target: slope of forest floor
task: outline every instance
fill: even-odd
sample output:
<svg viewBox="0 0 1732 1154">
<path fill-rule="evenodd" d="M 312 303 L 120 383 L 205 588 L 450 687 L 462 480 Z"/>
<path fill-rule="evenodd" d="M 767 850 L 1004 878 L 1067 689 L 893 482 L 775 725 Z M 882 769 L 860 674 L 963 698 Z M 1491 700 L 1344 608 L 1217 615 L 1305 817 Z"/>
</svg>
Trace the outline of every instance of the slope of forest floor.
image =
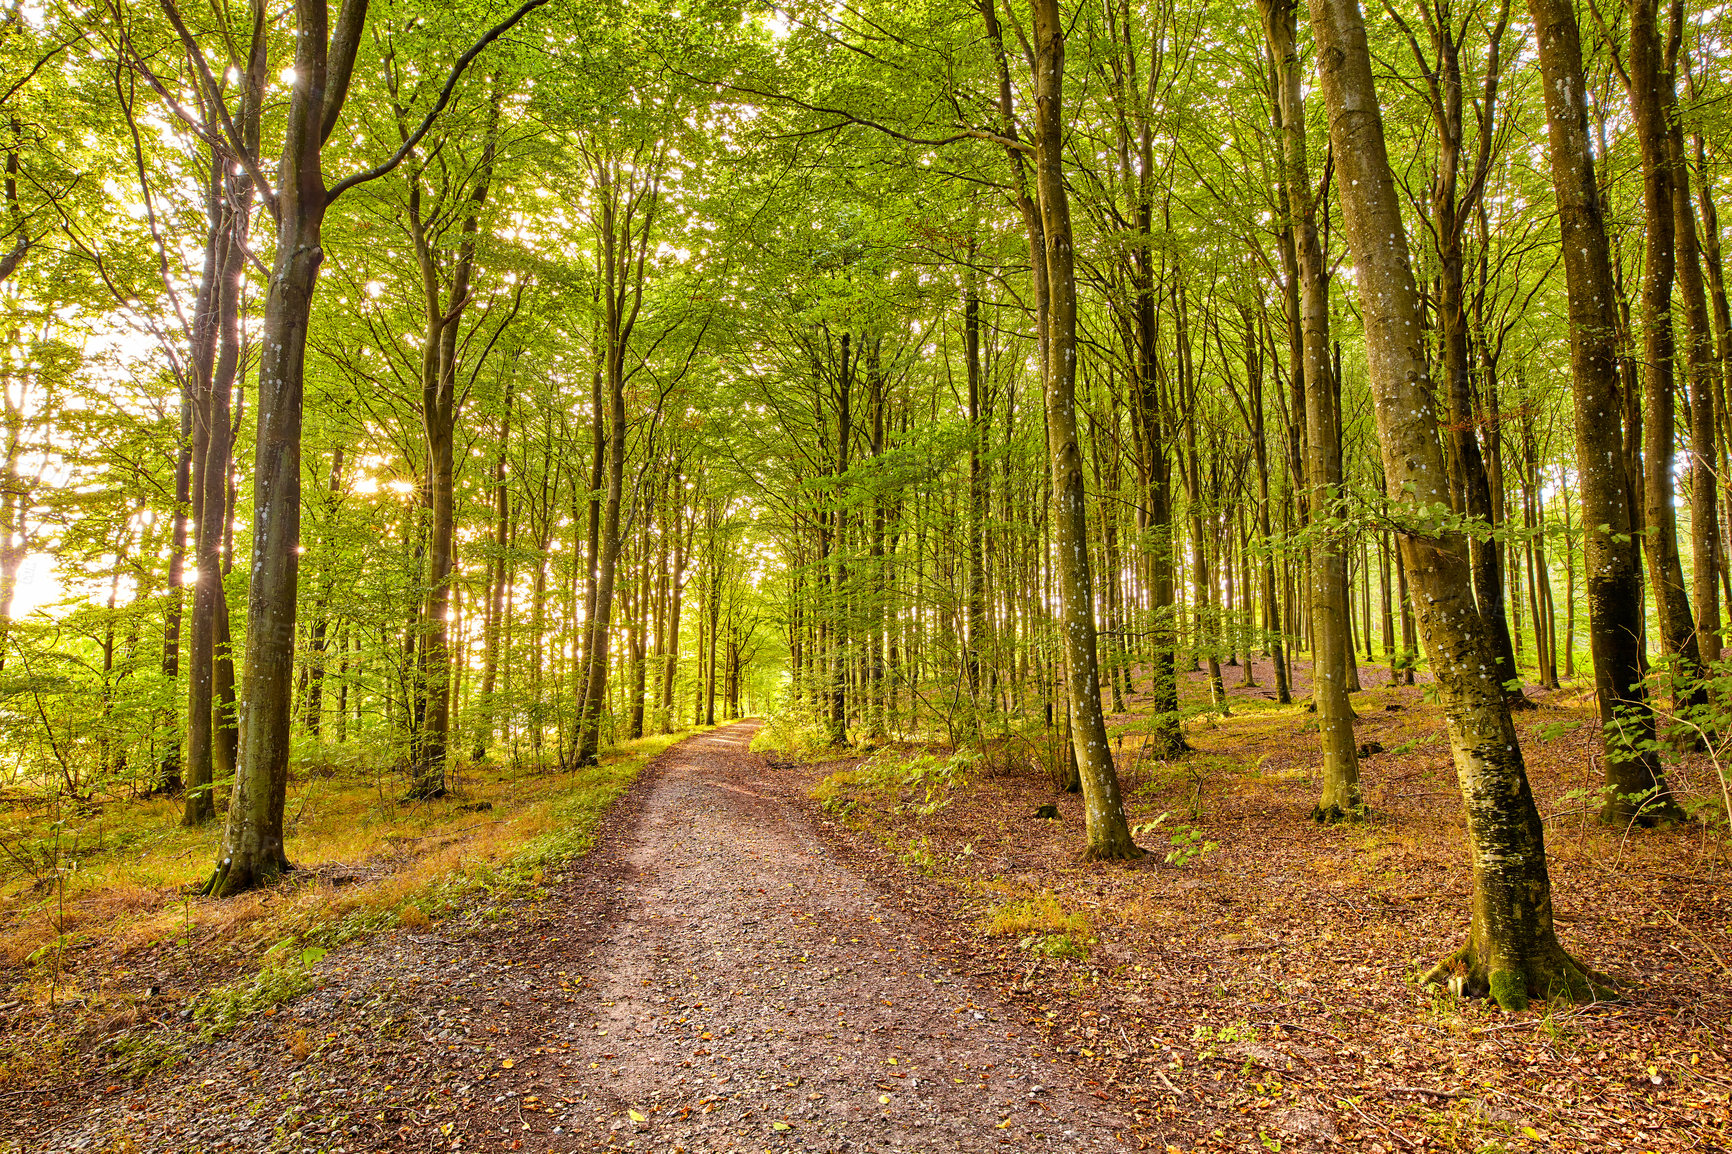
<svg viewBox="0 0 1732 1154">
<path fill-rule="evenodd" d="M 1303 705 L 1275 706 L 1269 669 L 1257 667 L 1258 688 L 1232 686 L 1242 671 L 1227 669 L 1232 717 L 1197 719 L 1186 728 L 1195 752 L 1166 764 L 1140 756 L 1137 714 L 1109 718 L 1134 822 L 1163 821 L 1139 836 L 1152 855 L 1138 863 L 1079 866 L 1081 799 L 1057 797 L 1057 821 L 1033 816 L 1055 798 L 1045 770 L 1011 752 L 950 775 L 925 751 L 894 748 L 843 761 L 782 759 L 792 789 L 811 790 L 832 815 L 836 848 L 874 873 L 964 966 L 993 975 L 1000 992 L 1160 1143 L 1231 1150 L 1288 1150 L 1327 1146 L 1369 1151 L 1668 1150 L 1732 1149 L 1732 924 L 1724 834 L 1696 826 L 1634 832 L 1597 826 L 1580 791 L 1598 771 L 1590 696 L 1576 689 L 1532 694 L 1538 707 L 1516 717 L 1547 829 L 1560 934 L 1569 950 L 1620 980 L 1623 1001 L 1510 1015 L 1480 1002 L 1421 992 L 1414 978 L 1466 936 L 1469 882 L 1461 803 L 1439 713 L 1421 687 L 1387 687 L 1385 671 L 1367 671 L 1379 684 L 1354 695 L 1358 741 L 1382 747 L 1361 763 L 1371 816 L 1363 824 L 1321 827 L 1309 820 L 1319 760 L 1313 720 Z M 1708 765 L 1684 764 L 1707 798 L 1717 781 Z M 1186 704 L 1207 699 L 1200 673 L 1187 675 Z"/>
</svg>

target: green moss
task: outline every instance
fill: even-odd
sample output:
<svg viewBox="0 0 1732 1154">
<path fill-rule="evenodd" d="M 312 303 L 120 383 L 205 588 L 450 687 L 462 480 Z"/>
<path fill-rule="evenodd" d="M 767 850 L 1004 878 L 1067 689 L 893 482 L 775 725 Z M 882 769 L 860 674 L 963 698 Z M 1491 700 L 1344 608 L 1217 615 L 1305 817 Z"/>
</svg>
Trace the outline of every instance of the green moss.
<svg viewBox="0 0 1732 1154">
<path fill-rule="evenodd" d="M 1516 1012 L 1528 1009 L 1527 985 L 1526 976 L 1518 971 L 1502 970 L 1492 970 L 1488 977 L 1490 996 L 1495 1003 L 1506 1011 Z"/>
</svg>

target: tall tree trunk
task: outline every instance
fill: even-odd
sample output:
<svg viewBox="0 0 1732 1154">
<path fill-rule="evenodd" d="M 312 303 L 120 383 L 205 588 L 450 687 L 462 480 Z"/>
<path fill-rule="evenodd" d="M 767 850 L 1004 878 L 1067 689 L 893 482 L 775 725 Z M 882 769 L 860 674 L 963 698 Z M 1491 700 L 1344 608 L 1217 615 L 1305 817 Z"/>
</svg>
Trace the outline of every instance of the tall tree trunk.
<svg viewBox="0 0 1732 1154">
<path fill-rule="evenodd" d="M 1721 371 L 1716 355 L 1694 207 L 1690 195 L 1690 174 L 1685 154 L 1682 130 L 1673 116 L 1667 135 L 1672 168 L 1677 281 L 1684 303 L 1685 357 L 1689 405 L 1689 444 L 1692 581 L 1695 633 L 1699 658 L 1704 665 L 1718 661 L 1721 651 L 1719 588 L 1720 538 L 1716 440 L 1718 417 L 1715 387 Z M 1682 20 L 1682 3 L 1673 3 L 1673 22 Z"/>
<path fill-rule="evenodd" d="M 327 571 L 321 583 L 309 634 L 309 654 L 306 666 L 307 682 L 304 700 L 304 729 L 310 736 L 318 737 L 321 731 L 323 707 L 323 684 L 326 672 L 325 659 L 328 643 L 330 602 L 333 590 L 333 581 L 327 561 Z M 333 452 L 328 485 L 330 508 L 334 512 L 340 493 L 344 452 L 339 445 Z"/>
<path fill-rule="evenodd" d="M 1628 798 L 1650 795 L 1667 802 L 1670 792 L 1652 743 L 1653 720 L 1642 685 L 1641 618 L 1641 576 L 1637 552 L 1628 545 L 1633 531 L 1626 449 L 1618 415 L 1622 410 L 1618 339 L 1620 328 L 1609 248 L 1588 126 L 1582 53 L 1574 6 L 1567 0 L 1528 0 L 1544 83 L 1552 175 L 1561 229 L 1561 249 L 1568 290 L 1578 486 L 1582 505 L 1584 565 L 1597 704 L 1606 736 L 1604 818 L 1624 822 L 1636 812 Z"/>
<path fill-rule="evenodd" d="M 1672 297 L 1676 272 L 1675 184 L 1669 121 L 1674 109 L 1673 75 L 1657 21 L 1657 0 L 1629 0 L 1629 82 L 1632 114 L 1640 147 L 1646 236 L 1642 291 L 1642 310 L 1645 404 L 1642 452 L 1644 471 L 1644 542 L 1662 646 L 1676 661 L 1677 696 L 1680 702 L 1698 702 L 1699 649 L 1678 549 L 1674 501 L 1675 383 L 1675 344 Z"/>
<path fill-rule="evenodd" d="M 218 257 L 207 335 L 197 339 L 203 367 L 195 368 L 194 459 L 193 474 L 195 583 L 189 643 L 188 752 L 183 825 L 197 826 L 216 816 L 213 785 L 236 769 L 238 720 L 234 715 L 234 680 L 228 606 L 223 578 L 227 570 L 224 546 L 230 532 L 232 444 L 231 399 L 239 372 L 241 299 L 244 289 L 244 255 L 254 191 L 244 180 L 228 179 L 217 185 Z M 255 69 L 264 67 L 262 47 Z"/>
<path fill-rule="evenodd" d="M 627 194 L 623 213 L 620 189 L 606 161 L 597 169 L 602 176 L 600 221 L 603 238 L 608 429 L 605 503 L 603 508 L 592 635 L 575 762 L 579 767 L 598 763 L 601 725 L 607 684 L 608 653 L 617 565 L 621 546 L 621 512 L 625 449 L 625 356 L 642 294 L 643 261 L 648 238 L 648 223 L 644 225 L 643 244 L 634 246 L 634 227 L 630 213 L 635 203 Z"/>
<path fill-rule="evenodd" d="M 161 672 L 172 694 L 178 692 L 183 619 L 185 615 L 184 577 L 190 518 L 192 470 L 192 406 L 191 383 L 188 379 L 182 389 L 179 450 L 176 457 L 175 482 L 175 503 L 170 532 L 170 553 L 168 571 L 169 602 L 165 620 Z M 181 791 L 184 742 L 182 728 L 169 716 L 163 718 L 171 733 L 158 766 L 157 779 L 152 792 L 174 794 Z M 4 656 L 4 639 L 0 636 L 0 661 Z M 6 532 L 7 521 L 0 518 L 0 532 Z"/>
<path fill-rule="evenodd" d="M 290 866 L 283 844 L 283 810 L 289 760 L 299 548 L 303 365 L 313 295 L 323 255 L 320 233 L 328 199 L 320 166 L 328 82 L 339 108 L 348 77 L 327 77 L 331 48 L 324 0 L 296 0 L 296 44 L 294 70 L 278 181 L 276 254 L 264 308 L 264 330 L 258 367 L 258 403 L 247 644 L 242 683 L 241 745 L 221 859 L 206 888 L 215 897 L 268 883 Z M 346 0 L 337 31 L 358 43 L 364 21 L 364 0 Z M 335 48 L 352 64 L 355 44 Z"/>
<path fill-rule="evenodd" d="M 1065 25 L 1057 0 L 1032 0 L 1036 190 L 1044 237 L 1044 252 L 1033 254 L 1045 264 L 1048 289 L 1047 355 L 1044 359 L 1047 423 L 1053 490 L 1054 546 L 1059 584 L 1061 624 L 1075 750 L 1083 787 L 1087 844 L 1083 857 L 1089 860 L 1141 857 L 1143 851 L 1132 842 L 1102 715 L 1087 539 L 1084 479 L 1075 414 L 1077 304 L 1068 195 L 1063 170 L 1064 109 L 1062 92 Z"/>
<path fill-rule="evenodd" d="M 472 760 L 483 761 L 494 736 L 496 721 L 495 689 L 497 682 L 505 605 L 509 524 L 508 456 L 515 376 L 514 372 L 507 377 L 500 416 L 498 445 L 493 477 L 494 533 L 489 599 L 484 629 L 483 679 L 480 694 L 480 720 L 477 725 Z"/>
<path fill-rule="evenodd" d="M 966 366 L 969 433 L 968 467 L 969 497 L 967 532 L 967 644 L 964 657 L 964 669 L 971 702 L 977 714 L 980 707 L 981 655 L 986 633 L 986 595 L 983 548 L 986 497 L 982 453 L 989 433 L 983 413 L 985 384 L 981 357 L 980 306 L 974 262 L 974 247 L 971 241 L 968 262 L 963 272 L 963 340 Z"/>
<path fill-rule="evenodd" d="M 1530 997 L 1592 997 L 1595 979 L 1564 952 L 1555 935 L 1543 826 L 1531 792 L 1509 706 L 1497 679 L 1488 628 L 1475 603 L 1470 561 L 1461 535 L 1440 529 L 1431 511 L 1448 503 L 1448 483 L 1421 335 L 1420 302 L 1411 270 L 1401 208 L 1390 169 L 1359 0 L 1312 0 L 1311 13 L 1330 132 L 1338 165 L 1344 223 L 1364 315 L 1370 380 L 1389 499 L 1405 526 L 1398 538 L 1415 588 L 1420 627 L 1442 700 L 1465 807 L 1475 879 L 1468 944 L 1426 976 L 1475 993 L 1488 993 L 1506 1010 L 1524 1009 Z"/>
<path fill-rule="evenodd" d="M 1300 304 L 1302 362 L 1294 363 L 1292 376 L 1303 381 L 1307 502 L 1312 518 L 1333 518 L 1335 497 L 1342 480 L 1339 416 L 1334 376 L 1328 361 L 1329 323 L 1327 271 L 1317 231 L 1316 205 L 1311 193 L 1302 84 L 1296 28 L 1296 0 L 1258 0 L 1276 69 L 1282 133 L 1282 167 L 1294 237 Z M 1313 689 L 1322 758 L 1322 791 L 1312 817 L 1327 822 L 1356 819 L 1363 811 L 1347 677 L 1347 574 L 1344 547 L 1325 538 L 1311 545 L 1311 597 Z"/>
</svg>

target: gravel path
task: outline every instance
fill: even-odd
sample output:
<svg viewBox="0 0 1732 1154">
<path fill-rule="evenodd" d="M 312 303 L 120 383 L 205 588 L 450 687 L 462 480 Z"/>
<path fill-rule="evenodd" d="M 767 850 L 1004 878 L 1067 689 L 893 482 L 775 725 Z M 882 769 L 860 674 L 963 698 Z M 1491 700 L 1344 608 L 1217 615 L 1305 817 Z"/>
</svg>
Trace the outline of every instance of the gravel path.
<svg viewBox="0 0 1732 1154">
<path fill-rule="evenodd" d="M 540 903 L 518 903 L 499 924 L 452 923 L 336 951 L 319 964 L 322 987 L 184 1057 L 137 1088 L 108 1076 L 0 1109 L 0 1150 L 353 1152 L 470 1150 L 687 1152 L 1121 1150 L 1123 1123 L 1098 1096 L 1087 1096 L 992 997 L 934 956 L 870 880 L 839 862 L 817 837 L 805 802 L 776 796 L 786 784 L 747 746 L 758 725 L 745 722 L 684 741 L 659 757 L 605 821 L 601 843 Z"/>
</svg>

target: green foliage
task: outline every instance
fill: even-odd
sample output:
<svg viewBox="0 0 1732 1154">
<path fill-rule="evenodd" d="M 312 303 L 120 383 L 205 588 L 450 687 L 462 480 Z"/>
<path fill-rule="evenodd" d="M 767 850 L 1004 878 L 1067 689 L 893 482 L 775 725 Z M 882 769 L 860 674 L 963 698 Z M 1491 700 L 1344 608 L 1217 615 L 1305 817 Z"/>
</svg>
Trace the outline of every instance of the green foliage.
<svg viewBox="0 0 1732 1154">
<path fill-rule="evenodd" d="M 979 764 L 979 755 L 967 750 L 944 756 L 922 753 L 909 758 L 894 749 L 880 750 L 852 768 L 829 774 L 812 788 L 812 796 L 830 812 L 850 812 L 862 797 L 871 796 L 880 804 L 891 803 L 899 811 L 925 817 L 937 812 L 949 804 L 955 791 Z"/>
<path fill-rule="evenodd" d="M 263 966 L 253 973 L 211 988 L 193 1006 L 192 1017 L 201 1038 L 207 1041 L 226 1036 L 248 1018 L 273 1008 L 312 988 L 318 982 L 312 968 L 325 952 L 312 947 L 295 950 L 293 939 L 286 939 L 264 955 Z"/>
<path fill-rule="evenodd" d="M 186 1040 L 179 1034 L 168 1030 L 147 1028 L 123 1032 L 107 1042 L 102 1049 L 107 1060 L 107 1069 L 114 1076 L 134 1082 L 143 1082 L 154 1074 L 170 1069 L 185 1056 Z"/>
<path fill-rule="evenodd" d="M 1135 825 L 1132 831 L 1138 837 L 1158 833 L 1167 837 L 1170 848 L 1165 855 L 1165 863 L 1181 869 L 1192 861 L 1214 852 L 1220 848 L 1217 842 L 1206 839 L 1203 833 L 1194 826 L 1182 825 L 1175 828 L 1166 828 L 1164 824 L 1169 814 L 1164 812 L 1153 820 Z"/>
<path fill-rule="evenodd" d="M 749 750 L 754 753 L 775 753 L 799 759 L 809 759 L 829 748 L 829 734 L 815 718 L 789 711 L 774 714 L 752 739 Z"/>
<path fill-rule="evenodd" d="M 1218 1027 L 1201 1024 L 1193 1027 L 1192 1042 L 1199 1046 L 1198 1059 L 1206 1059 L 1218 1056 L 1220 1046 L 1241 1043 L 1256 1042 L 1260 1036 L 1260 1030 L 1246 1020 L 1239 1021 Z"/>
</svg>

